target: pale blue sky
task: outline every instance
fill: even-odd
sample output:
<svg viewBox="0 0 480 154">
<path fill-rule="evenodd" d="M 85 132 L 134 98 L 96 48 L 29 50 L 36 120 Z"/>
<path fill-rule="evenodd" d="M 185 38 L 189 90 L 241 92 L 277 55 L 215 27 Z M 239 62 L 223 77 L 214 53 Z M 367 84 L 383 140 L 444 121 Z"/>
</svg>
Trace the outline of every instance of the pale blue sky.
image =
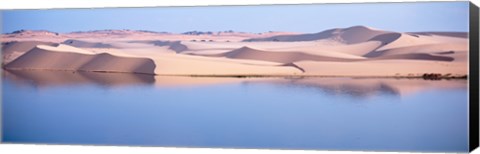
<svg viewBox="0 0 480 154">
<path fill-rule="evenodd" d="M 352 4 L 327 4 L 305 5 L 277 5 L 255 6 L 236 6 L 184 7 L 133 8 L 84 9 L 27 10 L 2 10 L 2 33 L 8 33 L 19 29 L 40 30 L 47 30 L 57 32 L 66 32 L 111 29 L 121 29 L 144 30 L 172 32 L 178 33 L 195 30 L 202 31 L 219 31 L 230 30 L 248 32 L 282 31 L 305 32 L 317 32 L 332 28 L 348 27 L 358 25 L 363 25 L 380 29 L 403 32 L 426 31 L 468 31 L 468 2 L 423 2 L 419 3 L 374 3 Z"/>
</svg>

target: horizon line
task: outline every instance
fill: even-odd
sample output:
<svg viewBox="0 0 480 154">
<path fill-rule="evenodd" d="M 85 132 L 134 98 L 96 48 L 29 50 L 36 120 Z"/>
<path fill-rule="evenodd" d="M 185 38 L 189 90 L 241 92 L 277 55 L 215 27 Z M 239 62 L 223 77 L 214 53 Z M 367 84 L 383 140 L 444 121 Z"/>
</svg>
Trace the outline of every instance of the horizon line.
<svg viewBox="0 0 480 154">
<path fill-rule="evenodd" d="M 372 30 L 390 31 L 391 30 L 387 30 L 375 28 L 367 26 L 359 25 L 354 25 L 356 26 L 352 26 L 343 28 L 330 28 L 319 31 L 313 32 L 308 32 L 288 31 L 276 30 L 272 30 L 261 32 L 236 31 L 231 29 L 227 30 L 218 30 L 214 31 L 208 30 L 204 31 L 198 30 L 192 30 L 181 32 L 157 31 L 153 30 L 137 29 L 107 29 L 85 30 L 78 30 L 66 32 L 58 32 L 50 30 L 42 29 L 20 29 L 9 32 L 3 32 L 1 33 L 2 35 L 7 34 L 13 34 L 17 32 L 26 31 L 45 31 L 53 33 L 63 34 L 76 33 L 92 32 L 99 31 L 112 31 L 116 30 L 121 31 L 121 30 L 126 31 L 134 31 L 145 32 L 158 33 L 179 34 L 184 34 L 189 32 L 212 33 L 224 32 L 235 33 L 233 32 L 242 33 L 258 34 L 262 33 L 283 32 L 288 32 L 304 34 L 318 33 L 334 29 L 346 29 L 354 27 L 365 27 Z M 436 30 L 438 31 L 410 31 L 406 32 L 396 31 L 391 31 L 394 32 L 408 33 L 429 32 L 454 32 L 469 33 L 469 31 L 440 31 Z"/>
</svg>

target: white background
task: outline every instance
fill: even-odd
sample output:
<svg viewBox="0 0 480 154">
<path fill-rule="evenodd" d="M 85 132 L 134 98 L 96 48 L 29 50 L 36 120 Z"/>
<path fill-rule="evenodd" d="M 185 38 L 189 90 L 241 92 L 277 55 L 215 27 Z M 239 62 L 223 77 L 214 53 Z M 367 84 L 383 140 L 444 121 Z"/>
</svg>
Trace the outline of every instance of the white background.
<svg viewBox="0 0 480 154">
<path fill-rule="evenodd" d="M 0 0 L 0 9 L 34 9 L 61 8 L 76 8 L 109 7 L 131 7 L 154 6 L 182 6 L 205 5 L 235 5 L 258 4 L 282 4 L 315 3 L 338 3 L 361 2 L 386 2 L 429 1 L 427 0 L 231 0 L 227 1 L 217 0 L 166 0 L 161 1 L 147 0 L 126 0 L 122 1 L 116 0 L 97 0 L 93 1 L 85 0 L 47 0 L 43 1 L 33 0 Z M 171 154 L 188 153 L 202 154 L 206 153 L 211 154 L 222 154 L 226 153 L 239 154 L 249 153 L 258 154 L 330 154 L 341 154 L 348 153 L 357 154 L 386 153 L 399 153 L 397 152 L 370 152 L 348 151 L 314 151 L 292 150 L 267 150 L 245 149 L 221 149 L 199 148 L 175 148 L 153 147 L 129 147 L 107 146 L 83 146 L 61 145 L 36 145 L 6 144 L 0 144 L 0 154 L 34 153 L 43 154 L 94 154 L 98 153 L 105 154 L 128 154 L 133 153 L 137 154 L 148 153 L 167 153 Z M 479 7 L 480 0 L 471 0 Z M 480 154 L 480 150 L 478 148 L 473 154 Z M 437 1 L 446 1 L 444 0 L 434 0 Z"/>
</svg>

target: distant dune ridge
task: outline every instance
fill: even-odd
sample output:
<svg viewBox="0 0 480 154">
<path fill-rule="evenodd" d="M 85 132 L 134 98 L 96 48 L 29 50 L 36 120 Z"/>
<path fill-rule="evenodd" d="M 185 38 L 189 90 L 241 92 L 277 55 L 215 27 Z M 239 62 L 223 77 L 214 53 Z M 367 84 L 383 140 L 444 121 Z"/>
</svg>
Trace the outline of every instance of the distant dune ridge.
<svg viewBox="0 0 480 154">
<path fill-rule="evenodd" d="M 2 60 L 2 64 L 6 64 L 9 63 L 23 54 L 29 51 L 34 48 L 38 45 L 52 45 L 56 43 L 43 42 L 35 41 L 25 41 L 23 42 L 8 42 L 2 43 L 2 56 L 3 56 Z"/>
<path fill-rule="evenodd" d="M 332 29 L 312 34 L 308 34 L 286 35 L 282 35 L 264 38 L 258 38 L 243 40 L 248 42 L 251 41 L 278 41 L 282 42 L 303 41 L 312 41 L 324 39 L 331 39 L 349 44 L 364 42 L 372 38 L 381 34 L 389 33 L 390 32 L 376 30 L 363 26 L 354 26 L 349 28 L 339 29 L 341 28 Z"/>
<path fill-rule="evenodd" d="M 1 35 L 3 57 L 2 62 L 3 68 L 11 70 L 48 70 L 94 72 L 136 73 L 162 75 L 211 76 L 355 76 L 396 77 L 420 77 L 426 74 L 438 74 L 444 77 L 463 77 L 467 75 L 468 50 L 468 32 L 411 32 L 405 33 L 380 30 L 364 26 L 354 26 L 345 28 L 336 28 L 309 34 L 303 34 L 287 32 L 247 33 L 230 31 L 214 32 L 200 32 L 196 31 L 180 34 L 161 32 L 122 30 L 109 30 L 66 33 L 57 33 L 45 31 L 32 31 L 24 30 Z"/>
</svg>

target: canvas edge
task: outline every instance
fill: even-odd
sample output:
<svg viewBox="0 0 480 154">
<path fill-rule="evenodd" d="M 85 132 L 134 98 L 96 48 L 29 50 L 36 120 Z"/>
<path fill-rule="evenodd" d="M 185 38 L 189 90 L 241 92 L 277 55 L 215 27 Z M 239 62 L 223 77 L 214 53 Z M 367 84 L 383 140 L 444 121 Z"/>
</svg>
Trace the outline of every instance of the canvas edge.
<svg viewBox="0 0 480 154">
<path fill-rule="evenodd" d="M 469 25 L 470 23 L 469 30 L 469 74 L 469 132 L 469 151 L 471 152 L 476 149 L 479 145 L 479 9 L 474 3 L 470 2 L 469 11 Z"/>
</svg>

